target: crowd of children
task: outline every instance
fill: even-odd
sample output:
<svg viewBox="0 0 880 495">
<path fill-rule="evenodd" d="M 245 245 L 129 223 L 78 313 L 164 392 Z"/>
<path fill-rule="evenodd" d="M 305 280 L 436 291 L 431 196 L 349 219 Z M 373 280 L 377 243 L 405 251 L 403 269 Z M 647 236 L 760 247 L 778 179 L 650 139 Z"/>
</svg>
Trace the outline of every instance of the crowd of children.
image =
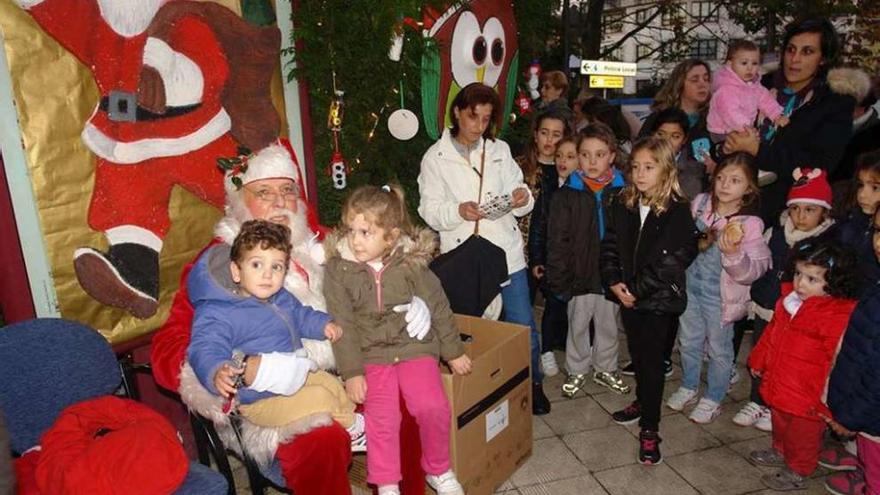
<svg viewBox="0 0 880 495">
<path fill-rule="evenodd" d="M 573 399 L 589 380 L 625 395 L 630 389 L 618 368 L 618 331 L 624 331 L 631 361 L 626 370 L 635 374 L 635 401 L 611 416 L 618 424 L 640 423 L 638 460 L 644 464 L 662 463 L 660 425 L 664 377 L 670 367 L 671 342 L 677 342 L 683 375 L 681 386 L 668 397 L 666 406 L 679 412 L 690 406 L 689 419 L 696 423 L 712 423 L 721 413 L 722 401 L 737 377 L 735 324 L 751 327 L 753 350 L 746 358 L 752 381 L 749 401 L 732 417 L 735 424 L 773 432 L 770 447 L 750 453 L 751 463 L 779 468 L 761 479 L 768 488 L 785 491 L 805 488 L 805 479 L 820 465 L 841 472 L 826 479 L 826 487 L 833 493 L 880 494 L 880 377 L 876 364 L 880 358 L 880 291 L 880 153 L 864 154 L 856 165 L 853 208 L 832 217 L 832 192 L 827 172 L 805 162 L 795 170 L 784 210 L 770 226 L 761 221 L 759 174 L 753 155 L 741 152 L 696 158 L 690 116 L 676 106 L 657 111 L 630 150 L 621 153 L 619 136 L 602 119 L 609 120 L 606 102 L 584 97 L 575 101 L 576 135 L 557 132 L 555 159 L 551 185 L 532 190 L 539 205 L 530 216 L 529 249 L 536 283 L 545 296 L 545 316 L 567 306 L 568 323 L 562 396 Z M 722 134 L 753 125 L 765 116 L 779 128 L 788 124 L 787 113 L 759 88 L 757 68 L 758 48 L 748 43 L 733 43 L 723 70 L 730 76 L 716 81 L 715 94 L 707 112 L 713 142 L 722 141 Z M 538 116 L 532 148 L 550 143 L 540 135 L 544 117 Z M 703 363 L 707 367 L 705 391 L 700 392 Z M 542 365 L 556 368 L 556 360 L 544 359 Z M 542 162 L 551 156 L 549 149 L 541 149 Z"/>
</svg>

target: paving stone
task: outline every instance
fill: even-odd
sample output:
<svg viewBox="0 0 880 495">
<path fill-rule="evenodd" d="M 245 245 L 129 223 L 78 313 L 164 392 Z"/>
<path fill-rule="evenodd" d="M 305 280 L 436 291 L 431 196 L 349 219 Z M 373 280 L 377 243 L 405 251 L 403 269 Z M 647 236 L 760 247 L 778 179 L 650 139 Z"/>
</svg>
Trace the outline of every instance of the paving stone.
<svg viewBox="0 0 880 495">
<path fill-rule="evenodd" d="M 607 495 L 607 493 L 595 479 L 591 476 L 583 476 L 579 477 L 547 483 L 542 485 L 537 485 L 519 488 L 519 493 L 523 495 Z"/>
<path fill-rule="evenodd" d="M 570 478 L 589 475 L 587 468 L 582 465 L 575 456 L 560 439 L 556 437 L 534 441 L 532 456 L 512 476 L 510 480 L 514 486 L 518 488 Z"/>
<path fill-rule="evenodd" d="M 699 493 L 668 466 L 664 464 L 653 466 L 636 465 L 626 466 L 600 472 L 594 475 L 597 480 L 610 495 L 686 495 Z"/>
<path fill-rule="evenodd" d="M 604 428 L 582 432 L 574 433 L 563 436 L 563 440 L 586 468 L 592 472 L 596 472 L 637 462 L 638 446 L 636 439 L 623 427 L 614 424 Z"/>
<path fill-rule="evenodd" d="M 557 435 L 605 427 L 612 423 L 610 415 L 591 398 L 583 397 L 552 404 L 553 408 L 550 414 L 542 418 Z"/>
<path fill-rule="evenodd" d="M 666 463 L 691 485 L 701 492 L 722 495 L 732 495 L 744 493 L 764 488 L 759 479 L 764 473 L 749 463 L 735 452 L 724 446 L 712 449 L 706 450 L 676 456 L 666 457 Z"/>
<path fill-rule="evenodd" d="M 533 439 L 536 440 L 555 436 L 554 432 L 540 416 L 532 416 L 533 422 Z M 551 412 L 552 415 L 552 409 Z"/>
</svg>

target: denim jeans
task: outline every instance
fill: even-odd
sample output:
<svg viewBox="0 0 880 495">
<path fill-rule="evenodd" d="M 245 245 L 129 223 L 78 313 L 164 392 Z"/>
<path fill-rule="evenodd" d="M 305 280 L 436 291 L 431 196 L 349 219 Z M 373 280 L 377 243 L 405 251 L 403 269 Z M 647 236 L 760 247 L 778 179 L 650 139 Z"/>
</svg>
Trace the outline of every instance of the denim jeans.
<svg viewBox="0 0 880 495">
<path fill-rule="evenodd" d="M 508 322 L 530 327 L 532 380 L 536 384 L 542 383 L 543 377 L 539 362 L 541 348 L 540 341 L 535 322 L 533 310 L 529 296 L 529 289 L 525 268 L 510 275 L 510 283 L 501 290 L 503 309 L 502 320 Z"/>
<path fill-rule="evenodd" d="M 721 255 L 717 243 L 698 255 L 687 271 L 687 308 L 680 318 L 679 339 L 683 377 L 682 386 L 690 390 L 698 390 L 702 368 L 702 358 L 707 348 L 709 358 L 707 376 L 708 387 L 704 397 L 719 404 L 727 392 L 734 358 L 733 343 L 733 322 L 722 325 L 721 276 Z"/>
</svg>

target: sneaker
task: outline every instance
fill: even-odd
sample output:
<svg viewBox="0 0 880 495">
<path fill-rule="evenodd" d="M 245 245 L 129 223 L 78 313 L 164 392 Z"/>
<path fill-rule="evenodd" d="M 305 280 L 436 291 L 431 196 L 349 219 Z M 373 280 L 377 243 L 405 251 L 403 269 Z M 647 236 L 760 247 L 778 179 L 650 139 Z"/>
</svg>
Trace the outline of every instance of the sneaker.
<svg viewBox="0 0 880 495">
<path fill-rule="evenodd" d="M 841 446 L 839 447 L 825 449 L 820 453 L 818 463 L 824 467 L 836 471 L 854 471 L 858 469 L 859 464 L 857 456 L 853 455 Z"/>
<path fill-rule="evenodd" d="M 755 422 L 754 426 L 758 429 L 765 432 L 772 432 L 773 429 L 772 424 L 772 413 L 770 409 L 766 407 L 763 408 L 764 411 L 761 417 Z"/>
<path fill-rule="evenodd" d="M 674 370 L 673 369 L 673 365 L 671 360 L 664 360 L 664 377 L 666 378 L 670 378 L 673 374 Z"/>
<path fill-rule="evenodd" d="M 353 424 L 348 427 L 347 430 L 351 438 L 351 452 L 366 452 L 365 420 L 362 413 L 355 413 L 355 418 Z"/>
<path fill-rule="evenodd" d="M 533 415 L 544 415 L 549 413 L 551 409 L 551 404 L 550 402 L 544 393 L 542 383 L 532 383 L 532 409 Z"/>
<path fill-rule="evenodd" d="M 842 472 L 831 475 L 826 478 L 824 485 L 827 491 L 836 495 L 863 495 L 868 493 L 863 471 L 857 469 L 856 471 Z"/>
<path fill-rule="evenodd" d="M 461 486 L 452 470 L 449 470 L 444 473 L 436 476 L 432 475 L 426 475 L 426 482 L 436 491 L 438 495 L 464 495 L 463 487 Z"/>
<path fill-rule="evenodd" d="M 682 411 L 687 406 L 697 402 L 697 391 L 688 389 L 684 387 L 679 387 L 669 398 L 666 403 L 667 407 L 676 411 Z"/>
<path fill-rule="evenodd" d="M 783 467 L 774 473 L 766 474 L 760 478 L 762 482 L 766 487 L 776 491 L 785 491 L 802 490 L 806 489 L 806 478 L 792 471 L 788 467 Z"/>
<path fill-rule="evenodd" d="M 588 375 L 586 374 L 569 374 L 561 388 L 563 396 L 570 399 L 574 397 L 586 384 Z"/>
<path fill-rule="evenodd" d="M 693 422 L 700 424 L 708 424 L 715 420 L 721 413 L 721 407 L 719 403 L 706 398 L 702 398 L 691 412 L 689 419 Z"/>
<path fill-rule="evenodd" d="M 779 452 L 772 448 L 764 450 L 753 451 L 749 454 L 748 459 L 751 463 L 758 466 L 775 467 L 782 467 L 785 465 L 783 456 Z"/>
<path fill-rule="evenodd" d="M 626 394 L 630 392 L 631 387 L 621 379 L 619 373 L 615 372 L 614 373 L 608 372 L 598 371 L 593 374 L 593 381 L 598 384 L 608 388 L 614 392 L 621 394 Z"/>
<path fill-rule="evenodd" d="M 753 426 L 764 414 L 766 408 L 752 401 L 750 401 L 737 412 L 732 421 L 736 424 L 744 427 Z"/>
<path fill-rule="evenodd" d="M 559 368 L 555 358 L 555 354 L 551 351 L 541 354 L 541 365 L 544 375 L 549 377 L 556 376 L 559 372 Z"/>
<path fill-rule="evenodd" d="M 625 425 L 633 424 L 639 421 L 641 417 L 641 409 L 638 401 L 634 401 L 622 410 L 612 413 L 612 419 L 616 424 Z"/>
<path fill-rule="evenodd" d="M 620 374 L 627 376 L 634 376 L 635 374 L 634 362 L 630 361 L 628 363 L 623 366 L 620 370 Z"/>
<path fill-rule="evenodd" d="M 731 371 L 729 382 L 728 393 L 732 390 L 735 384 L 741 380 L 741 375 L 739 369 L 734 366 Z"/>
<path fill-rule="evenodd" d="M 401 495 L 401 493 L 398 485 L 384 485 L 378 486 L 378 495 Z"/>
<path fill-rule="evenodd" d="M 662 456 L 659 447 L 662 440 L 656 431 L 642 429 L 639 435 L 639 447 L 638 462 L 644 465 L 656 465 L 662 463 Z"/>
</svg>

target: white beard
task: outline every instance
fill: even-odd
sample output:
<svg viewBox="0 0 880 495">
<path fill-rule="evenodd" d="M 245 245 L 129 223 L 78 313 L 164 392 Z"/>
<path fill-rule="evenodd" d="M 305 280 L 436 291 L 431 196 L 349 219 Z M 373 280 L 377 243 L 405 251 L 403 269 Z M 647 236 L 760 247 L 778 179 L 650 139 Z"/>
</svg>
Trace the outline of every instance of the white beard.
<svg viewBox="0 0 880 495">
<path fill-rule="evenodd" d="M 97 0 L 101 15 L 113 31 L 124 37 L 133 37 L 142 33 L 147 29 L 159 8 L 169 0 Z"/>
</svg>

